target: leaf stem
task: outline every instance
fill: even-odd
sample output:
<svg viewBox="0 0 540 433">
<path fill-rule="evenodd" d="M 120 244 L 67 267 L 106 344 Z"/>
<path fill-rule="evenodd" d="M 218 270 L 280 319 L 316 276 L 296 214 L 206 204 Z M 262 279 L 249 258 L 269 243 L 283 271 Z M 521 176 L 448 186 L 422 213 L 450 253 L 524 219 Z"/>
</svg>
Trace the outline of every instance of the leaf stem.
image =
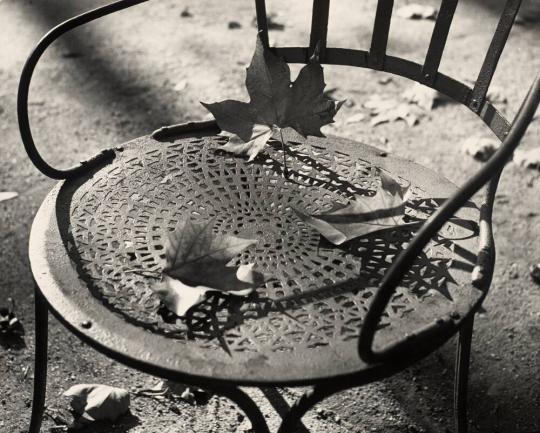
<svg viewBox="0 0 540 433">
<path fill-rule="evenodd" d="M 283 171 L 283 175 L 286 179 L 287 178 L 289 174 L 287 166 L 286 157 L 286 153 L 284 140 L 282 132 L 282 128 L 279 128 L 281 145 L 282 145 L 283 159 L 283 164 L 284 168 Z"/>
</svg>

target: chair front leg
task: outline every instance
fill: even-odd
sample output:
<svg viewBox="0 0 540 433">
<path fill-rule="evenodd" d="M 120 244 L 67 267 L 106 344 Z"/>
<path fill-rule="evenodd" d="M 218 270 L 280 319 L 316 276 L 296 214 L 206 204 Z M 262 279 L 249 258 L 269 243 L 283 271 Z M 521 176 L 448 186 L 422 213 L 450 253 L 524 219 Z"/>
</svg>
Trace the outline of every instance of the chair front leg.
<svg viewBox="0 0 540 433">
<path fill-rule="evenodd" d="M 455 429 L 456 433 L 467 433 L 468 428 L 467 411 L 467 395 L 470 353 L 471 345 L 474 321 L 474 314 L 464 323 L 459 333 L 458 342 L 456 353 L 455 373 L 454 386 L 454 415 Z"/>
<path fill-rule="evenodd" d="M 35 355 L 34 378 L 34 385 L 32 409 L 29 433 L 39 433 L 41 426 L 44 410 L 46 391 L 47 361 L 48 320 L 48 306 L 38 287 L 36 285 L 35 290 Z"/>
</svg>

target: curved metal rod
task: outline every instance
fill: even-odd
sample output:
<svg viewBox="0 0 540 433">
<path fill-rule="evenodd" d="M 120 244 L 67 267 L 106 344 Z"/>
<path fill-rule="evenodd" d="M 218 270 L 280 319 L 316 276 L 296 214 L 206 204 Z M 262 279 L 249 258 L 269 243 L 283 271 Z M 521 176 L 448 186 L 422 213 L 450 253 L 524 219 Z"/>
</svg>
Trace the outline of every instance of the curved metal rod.
<svg viewBox="0 0 540 433">
<path fill-rule="evenodd" d="M 54 179 L 64 179 L 74 176 L 94 165 L 115 154 L 112 150 L 105 151 L 88 161 L 82 162 L 78 165 L 67 169 L 57 169 L 48 164 L 41 156 L 36 147 L 32 135 L 29 123 L 28 108 L 28 95 L 31 79 L 35 68 L 44 51 L 57 39 L 70 30 L 99 18 L 144 2 L 149 0 L 119 0 L 117 2 L 94 9 L 67 20 L 58 25 L 48 32 L 39 42 L 26 61 L 20 79 L 17 100 L 17 109 L 20 133 L 26 152 L 37 169 L 47 176 Z"/>
<path fill-rule="evenodd" d="M 227 398 L 237 404 L 238 406 L 245 414 L 249 418 L 252 425 L 252 430 L 258 433 L 271 433 L 263 415 L 259 408 L 249 395 L 237 387 L 213 387 L 215 386 L 208 387 L 204 387 L 222 396 Z"/>
<path fill-rule="evenodd" d="M 533 117 L 540 102 L 540 73 L 534 81 L 525 99 L 503 144 L 499 149 L 469 181 L 448 199 L 426 222 L 411 242 L 406 250 L 402 251 L 390 267 L 383 279 L 379 288 L 367 313 L 360 332 L 358 347 L 360 357 L 365 361 L 370 363 L 390 360 L 400 356 L 406 356 L 407 349 L 411 349 L 411 338 L 399 341 L 378 352 L 373 351 L 373 342 L 376 330 L 381 317 L 397 287 L 417 256 L 423 249 L 429 241 L 441 228 L 448 219 L 491 179 L 497 179 L 505 164 L 519 144 Z M 446 334 L 453 331 L 453 322 L 444 322 L 441 328 L 432 327 L 426 328 L 415 336 L 416 343 L 438 335 Z M 489 266 L 493 266 L 493 257 L 484 257 L 483 260 L 487 260 Z M 422 346 L 417 344 L 417 348 Z"/>
</svg>

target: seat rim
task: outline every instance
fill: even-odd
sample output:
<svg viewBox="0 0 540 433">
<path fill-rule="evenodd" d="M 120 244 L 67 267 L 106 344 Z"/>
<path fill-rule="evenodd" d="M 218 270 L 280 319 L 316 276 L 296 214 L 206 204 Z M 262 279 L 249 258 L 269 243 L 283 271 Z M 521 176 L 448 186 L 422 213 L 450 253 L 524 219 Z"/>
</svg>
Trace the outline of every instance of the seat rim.
<svg viewBox="0 0 540 433">
<path fill-rule="evenodd" d="M 58 195 L 68 180 L 57 184 L 46 197 L 39 209 L 32 225 L 29 246 L 29 254 L 32 272 L 37 286 L 43 295 L 55 317 L 72 332 L 95 349 L 118 361 L 143 371 L 189 384 L 265 386 L 270 385 L 297 386 L 350 380 L 364 384 L 391 375 L 405 368 L 443 344 L 456 332 L 467 316 L 474 313 L 479 307 L 487 289 L 473 304 L 460 306 L 461 316 L 446 333 L 433 340 L 433 344 L 419 352 L 417 356 L 402 362 L 367 364 L 360 359 L 353 344 L 336 344 L 331 351 L 327 348 L 311 353 L 310 359 L 326 360 L 314 364 L 306 356 L 302 357 L 273 353 L 271 361 L 265 356 L 241 356 L 235 353 L 239 359 L 236 368 L 230 369 L 230 363 L 218 371 L 201 357 L 194 358 L 184 350 L 186 346 L 180 344 L 172 345 L 169 338 L 151 333 L 126 321 L 111 311 L 90 293 L 86 284 L 79 276 L 66 251 L 56 219 L 56 206 Z M 454 184 L 422 166 L 385 153 L 373 147 L 363 144 L 371 152 L 373 157 L 387 165 L 413 164 L 422 170 L 443 179 L 454 188 Z M 259 372 L 273 369 L 272 365 L 279 366 L 279 377 L 269 377 Z M 76 303 L 65 295 L 66 287 L 79 298 Z M 105 309 L 109 318 L 107 323 L 101 323 L 95 319 L 102 318 Z M 329 373 L 324 367 L 340 365 Z M 141 137 L 121 147 L 127 147 L 131 143 L 151 137 Z M 121 325 L 123 334 L 111 332 Z M 158 355 L 148 352 L 150 345 Z M 208 352 L 213 359 L 217 352 Z M 291 357 L 297 362 L 291 367 Z M 260 365 L 268 365 L 264 370 Z"/>
</svg>

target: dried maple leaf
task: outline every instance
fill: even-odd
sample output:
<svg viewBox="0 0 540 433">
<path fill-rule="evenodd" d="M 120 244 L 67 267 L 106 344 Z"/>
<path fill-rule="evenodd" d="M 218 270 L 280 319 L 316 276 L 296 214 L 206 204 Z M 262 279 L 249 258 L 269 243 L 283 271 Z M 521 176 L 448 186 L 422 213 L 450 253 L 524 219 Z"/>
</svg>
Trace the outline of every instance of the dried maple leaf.
<svg viewBox="0 0 540 433">
<path fill-rule="evenodd" d="M 355 199 L 346 205 L 335 203 L 332 210 L 326 213 L 318 215 L 306 215 L 298 211 L 297 213 L 301 219 L 314 228 L 323 236 L 335 245 L 339 245 L 349 240 L 383 229 L 405 224 L 402 219 L 404 215 L 405 205 L 409 195 L 409 187 L 402 187 L 391 177 L 380 171 L 381 183 L 373 197 L 355 195 Z"/>
<path fill-rule="evenodd" d="M 241 252 L 258 241 L 227 235 L 213 233 L 213 220 L 203 223 L 195 223 L 187 221 L 170 234 L 165 245 L 166 264 L 163 270 L 163 279 L 152 287 L 155 293 L 160 297 L 167 308 L 179 316 L 184 316 L 189 308 L 203 301 L 208 291 L 219 291 L 238 296 L 247 295 L 269 278 L 254 270 L 254 264 L 235 266 L 228 266 L 229 262 Z"/>
<path fill-rule="evenodd" d="M 12 298 L 8 298 L 9 307 L 0 307 L 0 336 L 20 336 L 24 335 L 24 328 L 22 324 L 19 320 L 14 314 L 15 304 Z"/>
<path fill-rule="evenodd" d="M 307 65 L 302 68 L 295 82 L 290 81 L 290 69 L 286 62 L 264 46 L 258 35 L 254 54 L 246 75 L 246 86 L 250 99 L 249 103 L 232 100 L 209 104 L 202 103 L 213 115 L 221 129 L 234 134 L 240 138 L 241 142 L 232 140 L 221 148 L 236 154 L 248 154 L 250 162 L 263 150 L 272 135 L 284 128 L 292 128 L 304 138 L 308 135 L 323 136 L 320 130 L 322 126 L 333 122 L 333 119 L 343 102 L 327 99 L 323 93 L 325 86 L 323 70 L 318 60 L 317 49 Z"/>
<path fill-rule="evenodd" d="M 104 420 L 115 421 L 122 415 L 128 411 L 130 403 L 130 398 L 129 394 L 126 390 L 106 385 L 96 384 L 81 384 L 70 387 L 63 395 L 71 398 L 70 404 L 76 414 L 88 421 L 93 421 Z"/>
</svg>

